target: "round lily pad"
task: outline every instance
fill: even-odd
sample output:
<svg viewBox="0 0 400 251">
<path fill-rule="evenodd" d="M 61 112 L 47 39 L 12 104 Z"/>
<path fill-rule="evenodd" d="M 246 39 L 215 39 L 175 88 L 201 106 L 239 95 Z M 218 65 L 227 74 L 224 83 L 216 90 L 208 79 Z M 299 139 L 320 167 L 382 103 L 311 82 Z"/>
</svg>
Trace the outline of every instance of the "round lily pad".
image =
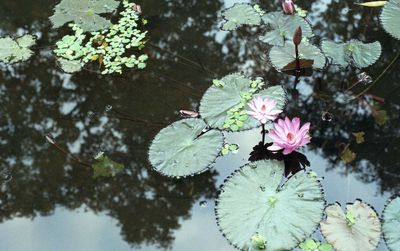
<svg viewBox="0 0 400 251">
<path fill-rule="evenodd" d="M 382 50 L 381 45 L 378 41 L 371 43 L 364 43 L 358 40 L 353 39 L 348 42 L 344 43 L 336 43 L 332 41 L 326 40 L 322 41 L 321 48 L 325 55 L 332 60 L 332 64 L 336 64 L 345 67 L 350 64 L 351 64 L 358 68 L 364 68 L 373 64 L 379 59 Z"/>
<path fill-rule="evenodd" d="M 225 21 L 222 26 L 222 29 L 228 31 L 234 30 L 239 27 L 243 25 L 259 25 L 261 22 L 261 16 L 258 10 L 252 6 L 248 4 L 244 3 L 236 3 L 231 7 L 227 9 L 222 12 L 222 16 L 224 17 Z"/>
<path fill-rule="evenodd" d="M 232 174 L 225 182 L 217 200 L 216 215 L 221 231 L 231 244 L 241 250 L 291 250 L 313 233 L 317 228 L 322 216 L 325 204 L 324 194 L 318 178 L 305 172 L 298 172 L 281 186 L 281 182 L 284 172 L 284 166 L 283 162 L 267 160 L 261 160 L 244 166 Z"/>
<path fill-rule="evenodd" d="M 396 196 L 389 201 L 385 208 L 383 212 L 383 226 L 382 226 L 384 238 L 387 246 L 389 250 L 394 251 L 400 250 L 400 234 L 399 230 L 400 222 L 400 196 Z"/>
<path fill-rule="evenodd" d="M 217 86 L 213 85 L 207 90 L 202 98 L 199 111 L 202 118 L 213 128 L 217 128 L 224 131 L 224 125 L 228 115 L 228 111 L 240 104 L 244 105 L 241 109 L 242 111 L 251 110 L 247 105 L 248 101 L 243 96 L 244 93 L 248 93 L 252 89 L 251 84 L 252 80 L 240 74 L 235 73 L 235 74 L 228 75 L 220 80 L 221 84 Z M 277 105 L 276 109 L 280 109 L 282 110 L 286 102 L 286 91 L 280 86 L 271 86 L 271 87 L 257 91 L 250 99 L 253 97 L 268 97 L 277 101 Z M 257 120 L 249 116 L 245 116 L 248 117 L 242 121 L 242 126 L 237 131 L 252 129 L 261 125 Z"/>
<path fill-rule="evenodd" d="M 281 70 L 290 63 L 296 60 L 295 46 L 292 42 L 288 42 L 283 46 L 276 46 L 272 47 L 269 53 L 269 57 L 271 62 L 275 69 L 279 71 Z M 324 56 L 319 48 L 307 42 L 302 42 L 298 47 L 300 59 L 314 60 L 312 67 L 315 69 L 321 69 L 325 66 L 326 60 L 325 56 Z"/>
<path fill-rule="evenodd" d="M 264 35 L 259 37 L 262 42 L 272 45 L 281 46 L 285 45 L 285 40 L 289 40 L 292 41 L 294 33 L 298 27 L 301 27 L 303 36 L 308 38 L 313 36 L 311 27 L 309 23 L 303 18 L 297 15 L 286 15 L 281 12 L 271 12 L 264 15 L 262 19 L 264 23 L 270 26 L 271 30 Z"/>
<path fill-rule="evenodd" d="M 346 212 L 343 211 L 340 204 L 336 203 L 327 207 L 325 211 L 327 216 L 325 220 L 320 223 L 320 229 L 326 240 L 333 246 L 336 251 L 342 251 L 357 250 L 370 251 L 375 250 L 379 242 L 381 234 L 381 226 L 379 218 L 376 212 L 368 205 L 358 200 L 357 200 L 352 204 L 347 204 L 346 208 Z"/>
<path fill-rule="evenodd" d="M 162 130 L 157 134 L 150 147 L 149 152 L 149 159 L 155 170 L 166 176 L 182 177 L 199 173 L 208 169 L 218 156 L 223 147 L 224 139 L 222 132 L 215 130 L 209 130 L 207 124 L 201 119 L 192 118 L 175 122 Z"/>
<path fill-rule="evenodd" d="M 390 0 L 384 5 L 380 18 L 382 25 L 387 32 L 395 38 L 399 40 L 400 40 L 400 0 Z"/>
</svg>

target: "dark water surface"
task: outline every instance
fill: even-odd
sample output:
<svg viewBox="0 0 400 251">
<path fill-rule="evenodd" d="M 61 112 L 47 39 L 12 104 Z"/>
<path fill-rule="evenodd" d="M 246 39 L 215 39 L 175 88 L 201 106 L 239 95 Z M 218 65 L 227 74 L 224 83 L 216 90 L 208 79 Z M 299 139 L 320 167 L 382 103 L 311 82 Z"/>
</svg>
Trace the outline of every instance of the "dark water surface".
<svg viewBox="0 0 400 251">
<path fill-rule="evenodd" d="M 357 79 L 358 70 L 333 67 L 301 80 L 298 86 L 299 93 L 292 91 L 294 78 L 276 72 L 265 59 L 266 46 L 257 41 L 258 34 L 247 29 L 229 33 L 219 32 L 220 11 L 236 1 L 200 0 L 150 0 L 138 1 L 149 21 L 150 44 L 146 47 L 150 57 L 148 67 L 142 71 L 128 71 L 122 76 L 104 76 L 92 71 L 84 71 L 73 75 L 63 74 L 58 68 L 50 47 L 69 30 L 52 30 L 48 20 L 56 1 L 0 0 L 0 36 L 17 36 L 27 33 L 36 34 L 39 38 L 35 55 L 27 62 L 11 66 L 0 66 L 0 215 L 0 250 L 17 251 L 77 250 L 81 251 L 124 250 L 156 250 L 168 248 L 175 250 L 233 250 L 219 232 L 214 217 L 214 199 L 222 182 L 233 170 L 246 163 L 251 148 L 260 140 L 258 130 L 228 136 L 229 141 L 240 144 L 239 154 L 218 158 L 214 169 L 192 178 L 175 180 L 163 177 L 152 171 L 147 159 L 147 149 L 152 139 L 160 129 L 179 119 L 177 111 L 181 109 L 196 109 L 203 93 L 211 84 L 211 80 L 239 70 L 255 76 L 265 76 L 271 84 L 283 84 L 289 89 L 289 103 L 285 112 L 289 117 L 298 116 L 312 123 L 312 143 L 304 151 L 310 160 L 312 169 L 325 177 L 323 183 L 328 203 L 339 201 L 342 205 L 359 198 L 372 205 L 380 214 L 387 198 L 400 190 L 400 133 L 399 129 L 400 91 L 400 62 L 395 62 L 369 92 L 386 100 L 382 107 L 388 112 L 389 120 L 383 127 L 376 123 L 366 102 L 357 100 L 349 101 L 343 90 Z M 299 5 L 312 12 L 309 17 L 317 37 L 313 41 L 319 43 L 320 37 L 344 40 L 355 38 L 370 42 L 379 40 L 383 47 L 383 54 L 377 63 L 365 71 L 374 78 L 378 77 L 400 51 L 399 42 L 389 37 L 381 28 L 378 21 L 378 9 L 371 10 L 353 6 L 351 1 L 321 1 L 297 1 Z M 93 179 L 91 169 L 75 162 L 46 141 L 46 133 L 52 133 L 59 144 L 85 162 L 91 162 L 98 151 L 104 151 L 113 159 L 126 165 L 124 172 L 114 177 Z M 352 164 L 345 165 L 339 156 L 343 146 L 349 143 L 358 156 Z M 278 0 L 259 3 L 266 10 L 280 9 Z M 365 131 L 365 143 L 357 145 L 351 133 Z M 329 122 L 321 119 L 323 112 L 330 112 L 334 118 Z M 360 86 L 355 93 L 362 91 L 367 86 Z M 379 250 L 387 250 L 381 242 Z"/>
</svg>

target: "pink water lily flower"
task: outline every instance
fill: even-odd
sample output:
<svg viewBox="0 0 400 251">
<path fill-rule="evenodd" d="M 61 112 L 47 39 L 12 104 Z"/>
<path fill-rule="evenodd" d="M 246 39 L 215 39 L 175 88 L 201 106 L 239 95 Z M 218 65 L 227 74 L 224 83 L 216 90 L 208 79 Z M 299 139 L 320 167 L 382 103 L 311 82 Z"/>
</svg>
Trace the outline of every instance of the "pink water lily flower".
<svg viewBox="0 0 400 251">
<path fill-rule="evenodd" d="M 284 120 L 280 119 L 274 124 L 274 128 L 270 130 L 268 135 L 273 141 L 273 145 L 269 146 L 267 150 L 274 151 L 278 151 L 283 149 L 283 154 L 287 155 L 307 144 L 310 143 L 311 138 L 309 134 L 310 123 L 305 123 L 300 129 L 300 119 L 296 117 L 290 120 L 287 116 Z"/>
<path fill-rule="evenodd" d="M 293 2 L 293 0 L 283 0 L 282 3 L 282 7 L 285 14 L 290 15 L 294 14 L 295 10 L 294 0 Z"/>
<path fill-rule="evenodd" d="M 271 120 L 275 120 L 278 114 L 279 115 L 282 111 L 283 110 L 276 109 L 277 101 L 273 99 L 266 97 L 264 99 L 260 97 L 256 97 L 258 98 L 253 98 L 248 104 L 252 111 L 248 111 L 249 116 L 250 115 L 259 121 L 263 124 L 267 123 L 267 121 Z"/>
</svg>

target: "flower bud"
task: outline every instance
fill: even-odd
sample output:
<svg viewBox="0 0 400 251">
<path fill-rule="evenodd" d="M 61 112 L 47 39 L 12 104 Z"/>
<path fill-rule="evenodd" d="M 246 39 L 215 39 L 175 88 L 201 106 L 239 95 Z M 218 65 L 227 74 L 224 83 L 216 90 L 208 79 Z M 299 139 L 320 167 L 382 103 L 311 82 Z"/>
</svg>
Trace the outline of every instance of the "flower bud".
<svg viewBox="0 0 400 251">
<path fill-rule="evenodd" d="M 301 43 L 302 39 L 302 30 L 300 26 L 296 29 L 296 30 L 293 36 L 293 43 L 297 46 Z"/>
<path fill-rule="evenodd" d="M 295 10 L 295 8 L 293 0 L 283 0 L 282 4 L 283 10 L 285 14 L 290 15 L 294 14 Z"/>
</svg>

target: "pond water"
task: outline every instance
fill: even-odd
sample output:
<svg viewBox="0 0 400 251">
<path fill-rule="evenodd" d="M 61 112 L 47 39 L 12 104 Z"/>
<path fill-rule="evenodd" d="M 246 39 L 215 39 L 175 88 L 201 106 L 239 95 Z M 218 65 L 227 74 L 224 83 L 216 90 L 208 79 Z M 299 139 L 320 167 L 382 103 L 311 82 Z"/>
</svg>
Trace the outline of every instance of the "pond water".
<svg viewBox="0 0 400 251">
<path fill-rule="evenodd" d="M 339 202 L 343 205 L 359 197 L 381 213 L 388 198 L 400 190 L 400 135 L 399 126 L 400 104 L 400 59 L 387 68 L 400 50 L 399 42 L 386 34 L 379 24 L 379 9 L 368 9 L 353 6 L 352 1 L 319 0 L 313 1 L 297 1 L 303 8 L 310 11 L 309 20 L 313 26 L 317 45 L 321 37 L 346 41 L 355 38 L 365 41 L 380 41 L 383 49 L 382 55 L 376 64 L 364 70 L 374 79 L 386 71 L 368 93 L 379 100 L 384 99 L 381 109 L 387 111 L 388 119 L 382 126 L 375 122 L 368 101 L 348 100 L 343 91 L 356 80 L 358 71 L 331 66 L 326 70 L 301 79 L 294 92 L 294 78 L 277 72 L 266 59 L 267 46 L 261 44 L 250 30 L 241 29 L 237 32 L 220 32 L 221 11 L 239 1 L 169 0 L 153 0 L 137 1 L 149 23 L 149 44 L 146 49 L 150 57 L 146 69 L 138 71 L 127 71 L 122 75 L 104 76 L 92 71 L 84 71 L 72 75 L 61 73 L 51 52 L 52 45 L 66 33 L 66 29 L 52 29 L 48 17 L 53 14 L 54 1 L 1 0 L 0 5 L 0 36 L 18 36 L 28 33 L 37 35 L 39 39 L 35 54 L 29 61 L 11 66 L 1 65 L 0 78 L 0 166 L 2 178 L 0 185 L 0 250 L 16 251 L 35 250 L 83 250 L 178 250 L 234 250 L 221 234 L 215 221 L 214 202 L 221 184 L 234 170 L 246 163 L 252 147 L 260 141 L 259 129 L 227 135 L 228 140 L 241 146 L 238 154 L 219 157 L 211 170 L 196 176 L 179 180 L 165 177 L 152 170 L 147 153 L 149 145 L 159 130 L 180 118 L 178 113 L 180 109 L 196 110 L 203 94 L 213 80 L 239 70 L 255 76 L 263 76 L 272 84 L 282 84 L 288 89 L 289 99 L 285 114 L 299 117 L 312 123 L 312 143 L 302 151 L 311 162 L 311 168 L 324 177 L 322 182 L 328 203 Z M 48 133 L 53 133 L 59 145 L 84 162 L 90 162 L 98 152 L 103 151 L 114 160 L 125 165 L 124 171 L 113 177 L 93 179 L 93 170 L 78 163 L 45 140 Z M 351 164 L 344 164 L 339 155 L 347 143 L 357 155 Z M 266 10 L 280 9 L 280 1 L 262 1 L 258 3 Z M 365 143 L 355 144 L 352 132 L 365 132 Z M 360 85 L 353 89 L 355 94 L 363 91 L 368 85 Z M 382 239 L 377 250 L 387 250 Z M 325 119 L 327 111 L 333 119 Z"/>
</svg>

